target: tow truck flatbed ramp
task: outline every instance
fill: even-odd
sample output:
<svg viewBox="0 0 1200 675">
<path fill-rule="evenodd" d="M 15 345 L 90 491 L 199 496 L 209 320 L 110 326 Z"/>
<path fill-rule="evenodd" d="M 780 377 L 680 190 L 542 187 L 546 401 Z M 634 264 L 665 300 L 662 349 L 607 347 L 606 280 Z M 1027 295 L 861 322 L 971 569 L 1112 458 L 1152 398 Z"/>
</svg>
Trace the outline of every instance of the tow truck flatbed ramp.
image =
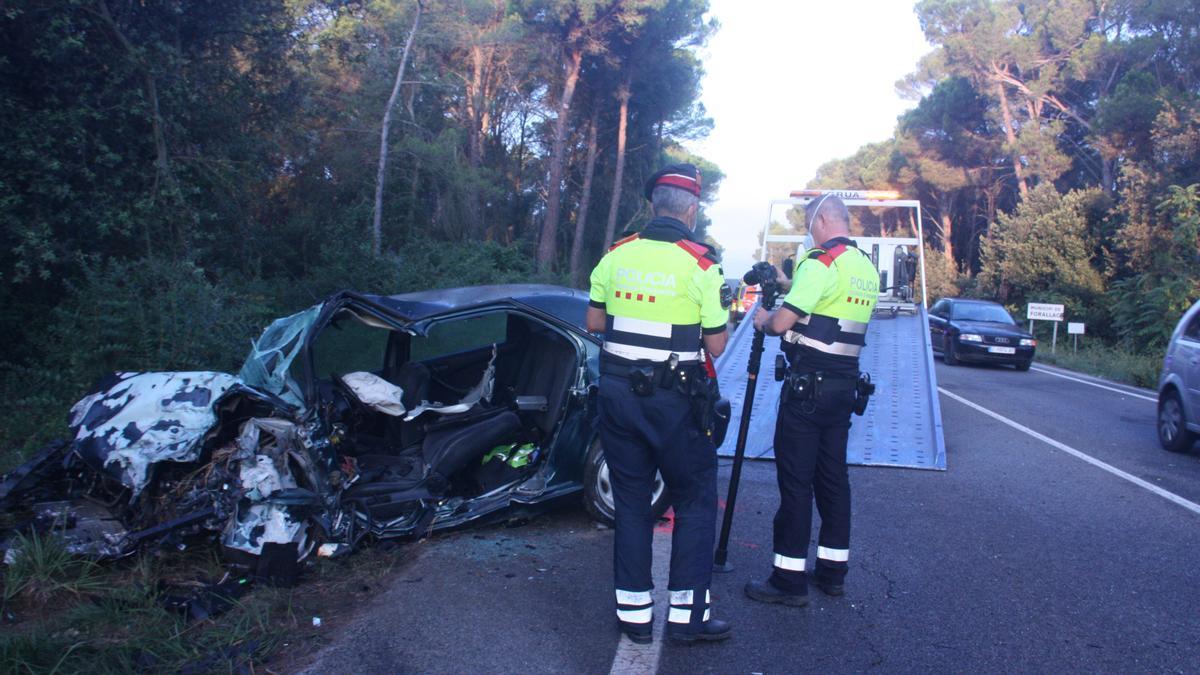
<svg viewBox="0 0 1200 675">
<path fill-rule="evenodd" d="M 860 357 L 860 369 L 871 374 L 877 389 L 863 416 L 852 416 L 847 452 L 848 464 L 935 470 L 947 470 L 941 415 L 926 310 L 923 235 L 920 203 L 889 192 L 846 190 L 803 190 L 792 193 L 788 199 L 771 201 L 771 210 L 760 237 L 760 260 L 767 260 L 780 252 L 771 246 L 782 246 L 785 254 L 805 241 L 806 227 L 799 227 L 799 209 L 825 195 L 837 195 L 847 206 L 875 211 L 899 208 L 911 214 L 910 227 L 915 236 L 852 236 L 858 247 L 871 257 L 881 275 L 879 304 L 866 334 L 866 345 Z M 774 380 L 775 359 L 780 352 L 780 338 L 766 338 L 744 457 L 748 459 L 774 459 L 774 429 L 778 411 L 781 385 Z M 745 397 L 748 364 L 754 332 L 751 320 L 758 304 L 747 313 L 716 365 L 721 392 L 732 404 L 731 428 L 717 454 L 729 458 L 735 454 L 737 430 Z M 915 250 L 920 262 L 920 275 L 899 274 L 898 254 L 908 255 Z M 919 278 L 921 294 L 916 298 L 911 283 Z"/>
<path fill-rule="evenodd" d="M 877 388 L 864 416 L 853 416 L 847 449 L 847 462 L 854 465 L 946 470 L 946 461 L 941 416 L 925 312 L 922 306 L 916 314 L 880 314 L 869 324 L 866 347 L 861 355 L 861 368 L 872 375 Z M 765 344 L 745 453 L 747 459 L 774 459 L 773 437 L 781 386 L 773 377 L 775 358 L 780 352 L 780 338 L 767 337 Z M 737 425 L 744 402 L 749 354 L 754 331 L 748 314 L 733 335 L 727 349 L 718 361 L 717 370 L 721 391 L 732 403 L 732 423 L 724 443 L 718 450 L 719 457 L 733 457 L 736 441 Z"/>
</svg>

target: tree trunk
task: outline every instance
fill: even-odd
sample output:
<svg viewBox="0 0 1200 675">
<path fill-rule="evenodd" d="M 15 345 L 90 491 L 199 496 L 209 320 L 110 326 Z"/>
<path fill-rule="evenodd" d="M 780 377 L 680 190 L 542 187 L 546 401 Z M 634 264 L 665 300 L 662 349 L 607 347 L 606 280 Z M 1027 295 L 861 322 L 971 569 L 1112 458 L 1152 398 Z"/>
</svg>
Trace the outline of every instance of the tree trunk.
<svg viewBox="0 0 1200 675">
<path fill-rule="evenodd" d="M 388 150 L 388 140 L 392 111 L 399 93 L 411 47 L 418 29 L 423 7 L 421 0 L 417 0 L 414 22 L 407 37 L 393 87 L 384 112 L 382 123 L 379 159 L 374 204 L 372 231 L 372 252 L 374 256 L 380 256 L 382 244 L 381 222 Z"/>
<path fill-rule="evenodd" d="M 656 135 L 655 163 L 661 163 L 663 158 L 662 154 L 663 150 L 663 139 L 665 123 L 661 116 L 657 124 Z"/>
<path fill-rule="evenodd" d="M 156 80 L 144 61 L 138 56 L 137 49 L 123 31 L 112 15 L 105 0 L 100 0 L 96 3 L 99 9 L 98 14 L 140 70 L 143 77 L 144 93 L 151 109 L 152 135 L 155 147 L 155 172 L 151 192 L 152 199 L 157 203 L 160 187 L 164 184 L 175 194 L 175 188 L 164 131 L 164 121 L 161 114 Z M 152 257 L 154 250 L 148 220 L 143 232 L 146 257 Z M 175 236 L 182 249 L 183 241 L 182 232 L 176 223 L 175 228 Z M 175 218 L 175 223 L 181 222 L 182 218 Z"/>
<path fill-rule="evenodd" d="M 564 64 L 566 72 L 557 118 L 555 122 L 547 192 L 547 206 L 537 251 L 538 270 L 545 273 L 551 269 L 557 256 L 557 232 L 561 200 L 561 187 L 565 159 L 566 129 L 571 103 L 580 74 L 583 53 L 581 48 L 572 48 L 567 52 Z"/>
<path fill-rule="evenodd" d="M 1020 195 L 1022 199 L 1028 194 L 1028 187 L 1024 173 L 1024 168 L 1020 160 L 1016 135 L 1013 125 L 1013 118 L 1006 92 L 1002 82 L 995 82 L 995 88 L 996 94 L 1001 104 L 1006 139 L 1011 149 L 1013 165 Z"/>
<path fill-rule="evenodd" d="M 952 265 L 955 262 L 954 253 L 952 207 L 952 199 L 946 194 L 939 195 L 939 218 L 942 230 L 943 248 L 943 254 Z"/>
<path fill-rule="evenodd" d="M 622 192 L 626 149 L 628 111 L 631 92 L 629 79 L 627 77 L 618 94 L 620 104 L 616 162 L 614 176 L 614 180 L 603 246 L 605 250 L 613 243 Z"/>
<path fill-rule="evenodd" d="M 405 240 L 411 240 L 412 236 L 416 233 L 416 225 L 419 203 L 419 191 L 421 172 L 421 159 L 419 156 L 414 159 L 412 167 L 412 174 L 409 189 L 410 195 L 406 226 L 406 235 Z"/>
<path fill-rule="evenodd" d="M 472 72 L 466 97 L 467 115 L 470 126 L 468 133 L 468 158 L 471 169 L 476 172 L 483 164 L 483 140 L 486 127 L 486 115 L 483 111 L 487 104 L 484 93 L 484 78 L 485 56 L 483 47 L 475 44 L 471 49 Z M 481 195 L 478 186 L 471 187 L 469 215 L 471 234 L 475 237 L 482 237 L 484 220 Z"/>
<path fill-rule="evenodd" d="M 512 201 L 513 210 L 505 241 L 506 244 L 519 239 L 524 233 L 527 216 L 527 212 L 523 205 L 523 201 L 520 196 L 524 194 L 524 173 L 526 166 L 526 143 L 529 111 L 528 106 L 522 106 L 520 116 L 520 131 L 519 140 L 515 150 L 514 193 L 515 197 Z"/>
<path fill-rule="evenodd" d="M 581 269 L 583 242 L 590 205 L 590 201 L 597 151 L 597 132 L 599 107 L 595 107 L 593 112 L 589 127 L 586 165 L 578 213 L 570 256 L 570 275 L 575 286 L 583 286 L 584 276 Z"/>
</svg>

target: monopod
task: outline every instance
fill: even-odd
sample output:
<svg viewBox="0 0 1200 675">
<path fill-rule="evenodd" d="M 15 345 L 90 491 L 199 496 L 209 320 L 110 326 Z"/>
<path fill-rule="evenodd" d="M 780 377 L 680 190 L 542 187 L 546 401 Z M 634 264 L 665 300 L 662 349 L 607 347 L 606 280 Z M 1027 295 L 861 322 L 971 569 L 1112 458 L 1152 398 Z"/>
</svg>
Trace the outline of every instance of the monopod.
<svg viewBox="0 0 1200 675">
<path fill-rule="evenodd" d="M 747 366 L 747 380 L 726 502 L 723 514 L 722 526 L 714 558 L 714 572 L 729 572 L 734 568 L 728 562 L 728 545 L 747 439 L 748 431 L 764 347 L 765 333 L 757 329 L 752 339 L 750 355 Z M 773 307 L 781 291 L 774 267 L 765 262 L 760 262 L 744 275 L 743 280 L 747 285 L 759 284 L 762 291 L 759 306 L 769 310 Z M 754 320 L 749 314 L 745 320 Z"/>
</svg>

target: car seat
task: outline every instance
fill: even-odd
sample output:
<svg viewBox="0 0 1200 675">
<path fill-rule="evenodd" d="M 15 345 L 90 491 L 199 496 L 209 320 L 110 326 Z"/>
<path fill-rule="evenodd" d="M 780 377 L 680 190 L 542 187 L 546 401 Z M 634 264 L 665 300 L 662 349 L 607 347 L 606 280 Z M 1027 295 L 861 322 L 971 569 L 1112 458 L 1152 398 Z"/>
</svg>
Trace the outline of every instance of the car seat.
<svg viewBox="0 0 1200 675">
<path fill-rule="evenodd" d="M 512 392 L 516 397 L 545 397 L 546 404 L 543 410 L 526 413 L 527 418 L 539 431 L 543 437 L 549 437 L 556 427 L 568 390 L 571 377 L 577 372 L 578 354 L 573 344 L 549 328 L 539 328 L 530 332 L 520 363 L 511 386 Z"/>
</svg>

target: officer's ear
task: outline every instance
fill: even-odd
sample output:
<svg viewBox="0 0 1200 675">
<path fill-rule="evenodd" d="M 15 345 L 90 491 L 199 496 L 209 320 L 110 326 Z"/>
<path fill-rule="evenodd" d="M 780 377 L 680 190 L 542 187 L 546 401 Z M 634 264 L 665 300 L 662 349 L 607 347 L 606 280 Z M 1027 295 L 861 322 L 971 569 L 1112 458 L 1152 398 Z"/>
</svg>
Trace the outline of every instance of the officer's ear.
<svg viewBox="0 0 1200 675">
<path fill-rule="evenodd" d="M 787 279 L 792 279 L 794 271 L 795 261 L 794 257 L 788 257 L 782 261 L 781 268 L 782 272 Z"/>
</svg>

